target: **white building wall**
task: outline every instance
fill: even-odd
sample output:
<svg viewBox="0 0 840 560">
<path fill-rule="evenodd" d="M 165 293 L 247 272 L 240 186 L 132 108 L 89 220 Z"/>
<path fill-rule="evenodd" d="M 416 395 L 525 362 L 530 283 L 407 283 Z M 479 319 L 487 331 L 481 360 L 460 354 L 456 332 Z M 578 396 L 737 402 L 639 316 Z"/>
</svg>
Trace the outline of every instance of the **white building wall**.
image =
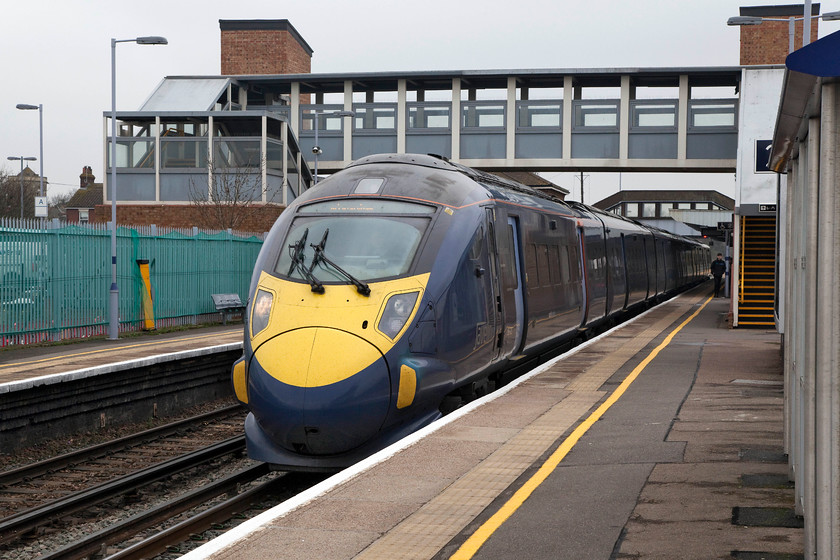
<svg viewBox="0 0 840 560">
<path fill-rule="evenodd" d="M 747 214 L 746 205 L 777 204 L 777 175 L 772 172 L 756 173 L 756 140 L 771 140 L 773 136 L 784 76 L 784 68 L 757 68 L 745 67 L 742 72 L 742 81 L 740 95 L 738 150 L 736 169 L 736 207 L 744 208 Z"/>
</svg>

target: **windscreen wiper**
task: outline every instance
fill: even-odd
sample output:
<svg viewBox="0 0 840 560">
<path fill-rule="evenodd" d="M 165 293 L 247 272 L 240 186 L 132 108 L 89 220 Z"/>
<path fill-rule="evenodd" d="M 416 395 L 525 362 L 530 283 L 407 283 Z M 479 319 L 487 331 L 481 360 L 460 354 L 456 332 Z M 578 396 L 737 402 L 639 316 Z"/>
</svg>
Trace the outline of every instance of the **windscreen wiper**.
<svg viewBox="0 0 840 560">
<path fill-rule="evenodd" d="M 310 285 L 312 292 L 323 294 L 325 290 L 322 283 L 311 273 L 311 268 L 307 269 L 304 263 L 304 254 L 305 244 L 308 234 L 308 228 L 306 228 L 299 240 L 288 248 L 292 250 L 291 257 L 291 264 L 287 275 L 291 276 L 293 272 L 297 269 Z M 313 265 L 315 261 L 313 258 Z"/>
<path fill-rule="evenodd" d="M 325 256 L 324 251 L 327 238 L 330 230 L 326 229 L 320 243 L 316 245 L 310 244 L 315 252 L 312 262 L 307 273 L 311 274 L 313 269 L 321 262 L 328 264 L 336 271 L 349 280 L 356 288 L 359 293 L 365 296 L 369 296 L 371 292 L 368 284 L 360 281 Z"/>
</svg>

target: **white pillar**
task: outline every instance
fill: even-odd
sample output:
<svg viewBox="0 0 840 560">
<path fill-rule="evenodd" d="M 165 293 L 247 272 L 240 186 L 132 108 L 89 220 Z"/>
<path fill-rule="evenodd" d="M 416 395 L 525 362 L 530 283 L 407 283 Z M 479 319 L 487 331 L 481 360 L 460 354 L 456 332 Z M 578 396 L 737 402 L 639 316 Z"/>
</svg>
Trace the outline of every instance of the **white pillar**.
<svg viewBox="0 0 840 560">
<path fill-rule="evenodd" d="M 629 136 L 630 114 L 630 100 L 631 96 L 630 79 L 630 75 L 621 75 L 619 117 L 619 160 L 627 160 L 629 152 Z"/>
<path fill-rule="evenodd" d="M 566 160 L 571 160 L 572 156 L 572 142 L 573 112 L 573 103 L 574 97 L 573 80 L 572 76 L 564 76 L 563 101 L 562 143 L 562 158 Z"/>
<path fill-rule="evenodd" d="M 460 158 L 460 135 L 461 107 L 460 103 L 461 99 L 461 83 L 460 78 L 453 78 L 452 83 L 451 129 L 451 159 L 457 162 Z"/>
<path fill-rule="evenodd" d="M 687 140 L 688 118 L 688 109 L 690 98 L 690 91 L 688 79 L 688 75 L 679 75 L 679 82 L 678 119 L 678 136 L 677 159 L 681 162 L 685 162 L 687 155 Z"/>
<path fill-rule="evenodd" d="M 512 161 L 515 157 L 515 144 L 516 122 L 516 77 L 510 76 L 507 80 L 507 95 L 506 118 L 506 159 Z"/>
<path fill-rule="evenodd" d="M 816 558 L 840 558 L 840 379 L 840 345 L 836 342 L 840 328 L 840 284 L 837 280 L 837 272 L 840 268 L 840 220 L 836 217 L 840 209 L 840 198 L 837 194 L 836 184 L 840 171 L 840 144 L 838 140 L 840 121 L 840 95 L 837 84 L 831 83 L 822 87 L 820 158 L 818 246 L 817 310 L 816 331 L 816 483 Z"/>
<path fill-rule="evenodd" d="M 406 79 L 398 79 L 397 106 L 397 153 L 406 153 L 407 108 L 407 83 Z"/>
<path fill-rule="evenodd" d="M 341 117 L 343 130 L 343 162 L 345 166 L 353 160 L 352 151 L 352 146 L 353 120 L 356 117 Z M 353 82 L 347 79 L 344 83 L 344 98 L 343 111 L 353 111 Z"/>
</svg>

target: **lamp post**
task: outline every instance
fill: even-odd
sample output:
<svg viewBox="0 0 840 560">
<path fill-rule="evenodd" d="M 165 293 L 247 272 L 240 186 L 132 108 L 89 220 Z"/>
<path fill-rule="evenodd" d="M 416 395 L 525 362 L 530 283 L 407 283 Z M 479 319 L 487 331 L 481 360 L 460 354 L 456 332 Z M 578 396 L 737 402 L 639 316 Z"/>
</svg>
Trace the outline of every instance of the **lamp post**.
<svg viewBox="0 0 840 560">
<path fill-rule="evenodd" d="M 314 145 L 312 149 L 314 156 L 314 175 L 313 184 L 318 184 L 318 157 L 323 151 L 319 145 L 319 116 L 332 117 L 355 117 L 355 111 L 342 111 L 322 112 L 314 111 L 314 131 L 315 129 Z"/>
<path fill-rule="evenodd" d="M 16 108 L 20 110 L 39 110 L 39 139 L 40 149 L 39 153 L 40 163 L 40 177 L 39 196 L 44 197 L 44 186 L 43 182 L 44 178 L 43 159 L 43 104 L 36 105 L 26 104 L 17 104 Z"/>
<path fill-rule="evenodd" d="M 111 199 L 111 253 L 112 279 L 110 287 L 108 340 L 117 340 L 119 328 L 119 291 L 117 281 L 116 198 L 116 74 L 116 47 L 117 43 L 131 42 L 143 45 L 168 45 L 167 39 L 159 36 L 143 36 L 130 39 L 119 39 L 111 38 L 111 146 L 110 155 L 111 177 L 108 187 L 108 194 Z"/>
<path fill-rule="evenodd" d="M 20 176 L 19 174 L 20 182 L 20 215 L 21 221 L 24 217 L 24 183 L 23 179 L 24 161 L 35 161 L 38 159 L 34 157 L 14 156 L 10 156 L 6 158 L 11 161 L 20 160 Z"/>
</svg>

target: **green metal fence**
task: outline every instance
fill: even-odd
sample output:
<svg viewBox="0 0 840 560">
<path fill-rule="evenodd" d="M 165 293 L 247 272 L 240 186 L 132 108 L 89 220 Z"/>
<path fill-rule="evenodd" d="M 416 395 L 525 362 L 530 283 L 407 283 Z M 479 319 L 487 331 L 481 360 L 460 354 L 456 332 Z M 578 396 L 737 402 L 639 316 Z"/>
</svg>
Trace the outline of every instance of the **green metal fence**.
<svg viewBox="0 0 840 560">
<path fill-rule="evenodd" d="M 100 335 L 107 332 L 109 295 L 111 282 L 111 254 L 110 231 L 108 224 L 74 225 L 50 221 L 43 226 L 37 220 L 0 220 L 0 346 Z M 117 259 L 120 331 L 140 330 L 143 320 L 143 285 L 138 260 L 145 260 L 149 263 L 155 323 L 156 327 L 211 321 L 219 318 L 210 295 L 218 293 L 237 293 L 245 303 L 253 267 L 262 244 L 262 236 L 249 234 L 135 226 L 117 228 Z"/>
</svg>

